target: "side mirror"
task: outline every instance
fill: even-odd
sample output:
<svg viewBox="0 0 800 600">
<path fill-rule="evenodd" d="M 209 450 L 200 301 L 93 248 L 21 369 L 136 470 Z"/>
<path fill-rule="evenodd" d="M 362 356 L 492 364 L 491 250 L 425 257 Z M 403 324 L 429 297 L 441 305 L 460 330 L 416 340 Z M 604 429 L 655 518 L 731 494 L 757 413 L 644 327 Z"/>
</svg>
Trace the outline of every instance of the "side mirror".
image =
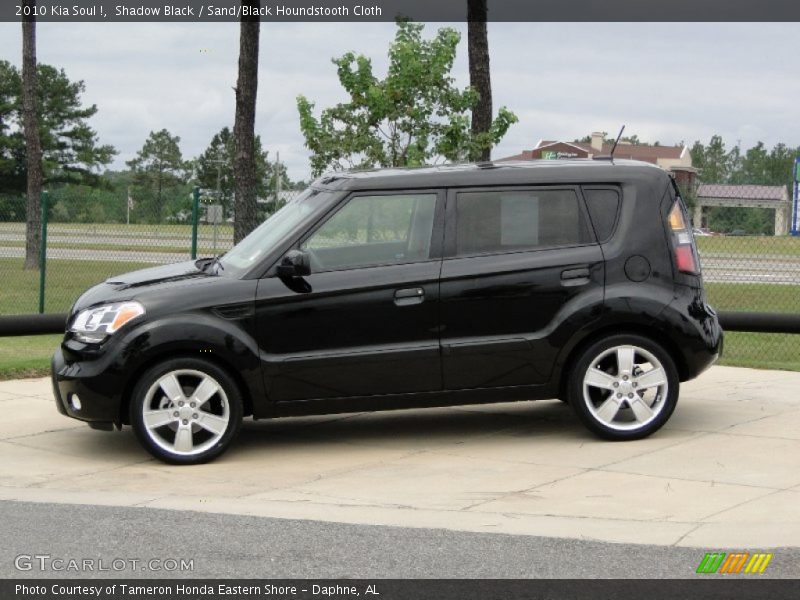
<svg viewBox="0 0 800 600">
<path fill-rule="evenodd" d="M 290 250 L 283 258 L 277 268 L 277 276 L 289 278 L 300 277 L 310 275 L 311 271 L 310 264 L 310 258 L 307 252 L 300 250 Z"/>
</svg>

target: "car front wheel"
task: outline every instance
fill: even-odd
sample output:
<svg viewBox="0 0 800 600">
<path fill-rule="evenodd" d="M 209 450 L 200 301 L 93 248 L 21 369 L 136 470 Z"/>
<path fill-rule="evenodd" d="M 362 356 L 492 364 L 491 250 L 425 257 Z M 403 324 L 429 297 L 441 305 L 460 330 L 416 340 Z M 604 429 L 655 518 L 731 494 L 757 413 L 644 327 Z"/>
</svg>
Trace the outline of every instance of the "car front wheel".
<svg viewBox="0 0 800 600">
<path fill-rule="evenodd" d="M 631 334 L 613 336 L 597 341 L 582 352 L 571 374 L 569 385 L 569 402 L 581 420 L 590 430 L 604 438 L 614 440 L 628 440 L 644 438 L 656 431 L 666 423 L 676 406 L 679 392 L 679 378 L 673 359 L 661 345 L 645 337 Z"/>
<path fill-rule="evenodd" d="M 132 425 L 139 441 L 153 456 L 171 464 L 198 464 L 214 459 L 226 450 L 239 430 L 243 412 L 241 395 L 235 383 L 225 371 L 212 363 L 201 359 L 175 358 L 148 370 L 135 386 L 130 405 Z"/>
</svg>

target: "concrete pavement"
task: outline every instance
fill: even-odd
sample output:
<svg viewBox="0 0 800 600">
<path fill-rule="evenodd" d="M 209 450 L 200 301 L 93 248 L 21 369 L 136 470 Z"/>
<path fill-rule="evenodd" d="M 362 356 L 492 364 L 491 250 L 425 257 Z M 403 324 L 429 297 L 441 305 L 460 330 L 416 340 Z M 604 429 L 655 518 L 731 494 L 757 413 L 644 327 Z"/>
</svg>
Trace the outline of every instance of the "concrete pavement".
<svg viewBox="0 0 800 600">
<path fill-rule="evenodd" d="M 239 441 L 220 461 L 196 467 L 173 467 L 151 460 L 137 445 L 129 428 L 120 433 L 96 432 L 55 412 L 48 379 L 0 382 L 0 459 L 0 500 L 157 508 L 335 522 L 557 537 L 612 542 L 711 548 L 800 547 L 800 373 L 715 367 L 695 381 L 684 384 L 679 405 L 669 424 L 654 436 L 637 442 L 615 443 L 598 440 L 582 428 L 568 407 L 557 401 L 245 422 Z"/>
</svg>

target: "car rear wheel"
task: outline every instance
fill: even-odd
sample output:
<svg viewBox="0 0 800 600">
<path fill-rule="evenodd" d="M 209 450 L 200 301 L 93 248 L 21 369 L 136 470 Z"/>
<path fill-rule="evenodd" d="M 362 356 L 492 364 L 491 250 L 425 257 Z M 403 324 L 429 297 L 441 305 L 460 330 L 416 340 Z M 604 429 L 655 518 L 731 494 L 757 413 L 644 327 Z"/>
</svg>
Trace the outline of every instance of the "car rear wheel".
<svg viewBox="0 0 800 600">
<path fill-rule="evenodd" d="M 226 450 L 239 430 L 243 413 L 241 395 L 235 383 L 223 369 L 208 361 L 190 358 L 179 358 L 170 360 L 147 371 L 136 385 L 131 401 L 131 423 L 140 442 L 153 456 L 171 464 L 198 464 L 214 459 Z"/>
<path fill-rule="evenodd" d="M 629 440 L 643 438 L 658 430 L 670 417 L 677 403 L 679 391 L 679 378 L 673 359 L 661 345 L 645 337 L 631 334 L 611 336 L 594 343 L 583 351 L 571 374 L 569 385 L 569 402 L 581 420 L 590 430 L 604 438 L 614 440 Z"/>
</svg>

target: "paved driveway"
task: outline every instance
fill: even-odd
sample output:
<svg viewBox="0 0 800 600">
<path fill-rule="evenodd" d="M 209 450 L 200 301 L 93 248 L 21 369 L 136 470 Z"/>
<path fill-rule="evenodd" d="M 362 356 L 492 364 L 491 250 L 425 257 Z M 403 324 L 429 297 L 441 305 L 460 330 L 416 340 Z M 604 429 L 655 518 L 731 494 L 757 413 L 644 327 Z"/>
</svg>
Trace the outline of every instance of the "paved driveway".
<svg viewBox="0 0 800 600">
<path fill-rule="evenodd" d="M 94 505 L 135 506 L 348 523 L 390 525 L 709 548 L 736 547 L 747 549 L 800 545 L 800 373 L 716 367 L 684 387 L 676 413 L 664 430 L 646 440 L 623 443 L 602 442 L 583 430 L 568 407 L 557 401 L 246 422 L 238 443 L 216 463 L 194 467 L 170 467 L 150 459 L 136 443 L 129 427 L 119 433 L 96 432 L 55 412 L 47 379 L 0 382 L 0 499 Z"/>
</svg>

